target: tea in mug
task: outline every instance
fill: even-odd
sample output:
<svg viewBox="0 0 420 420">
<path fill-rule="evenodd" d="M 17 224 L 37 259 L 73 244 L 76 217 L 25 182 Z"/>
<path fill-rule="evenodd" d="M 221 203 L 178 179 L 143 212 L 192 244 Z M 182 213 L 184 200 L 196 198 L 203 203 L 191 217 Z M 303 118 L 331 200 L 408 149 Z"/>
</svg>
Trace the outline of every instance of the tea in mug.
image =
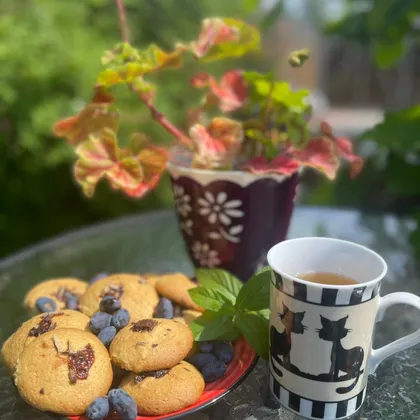
<svg viewBox="0 0 420 420">
<path fill-rule="evenodd" d="M 298 278 L 310 282 L 322 284 L 333 285 L 351 285 L 359 283 L 351 278 L 346 276 L 334 273 L 326 272 L 308 272 L 306 273 L 301 273 L 296 276 Z"/>
</svg>

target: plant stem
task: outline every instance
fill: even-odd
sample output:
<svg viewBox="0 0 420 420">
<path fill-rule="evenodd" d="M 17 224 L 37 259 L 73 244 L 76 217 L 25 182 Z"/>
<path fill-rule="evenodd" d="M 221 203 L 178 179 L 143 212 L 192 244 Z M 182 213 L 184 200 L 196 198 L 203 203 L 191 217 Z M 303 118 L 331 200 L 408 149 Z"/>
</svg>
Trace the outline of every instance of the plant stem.
<svg viewBox="0 0 420 420">
<path fill-rule="evenodd" d="M 272 102 L 272 96 L 274 88 L 274 82 L 272 82 L 271 85 L 269 94 L 267 98 L 267 102 L 264 111 L 263 121 L 266 131 L 267 131 L 269 127 L 268 128 L 270 114 Z"/>
<path fill-rule="evenodd" d="M 187 136 L 172 123 L 168 120 L 166 116 L 156 109 L 152 103 L 148 99 L 146 96 L 139 93 L 139 96 L 141 100 L 149 109 L 151 113 L 152 118 L 157 122 L 167 131 L 180 141 L 183 144 L 189 148 L 192 148 L 192 144 L 191 139 Z"/>
<path fill-rule="evenodd" d="M 131 87 L 133 91 L 137 92 L 141 100 L 149 109 L 151 113 L 153 119 L 157 122 L 171 134 L 187 147 L 192 148 L 192 144 L 191 139 L 187 136 L 173 124 L 159 111 L 158 111 L 147 97 L 147 96 L 141 93 L 136 91 L 134 87 Z M 122 37 L 125 42 L 129 43 L 129 32 L 127 23 L 126 12 L 123 0 L 116 0 L 120 25 L 121 29 L 121 33 Z"/>
<path fill-rule="evenodd" d="M 116 2 L 118 10 L 119 22 L 120 20 L 121 35 L 124 41 L 124 42 L 129 43 L 129 33 L 126 15 L 125 7 L 123 1 L 124 0 L 116 0 Z"/>
</svg>

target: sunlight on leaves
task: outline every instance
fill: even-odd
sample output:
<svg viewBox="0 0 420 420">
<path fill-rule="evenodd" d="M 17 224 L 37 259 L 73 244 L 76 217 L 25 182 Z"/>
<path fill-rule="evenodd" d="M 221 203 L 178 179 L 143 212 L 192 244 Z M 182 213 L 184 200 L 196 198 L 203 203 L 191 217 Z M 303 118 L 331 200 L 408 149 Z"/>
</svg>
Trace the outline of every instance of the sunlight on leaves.
<svg viewBox="0 0 420 420">
<path fill-rule="evenodd" d="M 106 87 L 110 87 L 122 83 L 129 83 L 133 82 L 141 87 L 143 85 L 137 79 L 141 78 L 145 75 L 161 69 L 170 68 L 179 68 L 182 64 L 182 55 L 187 49 L 179 44 L 172 52 L 166 52 L 154 44 L 149 45 L 145 50 L 138 50 L 130 46 L 118 44 L 116 48 L 112 51 L 107 52 L 102 62 L 109 66 L 99 76 L 97 80 L 97 85 Z"/>
<path fill-rule="evenodd" d="M 108 103 L 90 103 L 83 108 L 77 115 L 66 118 L 56 123 L 53 129 L 55 136 L 66 138 L 69 143 L 75 146 L 88 139 L 90 135 L 94 134 L 106 128 L 116 131 L 118 128 L 119 116 L 114 106 Z"/>
<path fill-rule="evenodd" d="M 93 195 L 96 185 L 102 178 L 107 179 L 113 189 L 122 190 L 129 196 L 138 197 L 142 195 L 146 192 L 158 182 L 160 174 L 166 166 L 161 163 L 165 159 L 162 157 L 159 165 L 156 164 L 157 151 L 154 156 L 154 160 L 150 158 L 149 145 L 141 150 L 139 154 L 135 156 L 127 149 L 119 149 L 117 139 L 115 133 L 109 129 L 105 129 L 100 134 L 92 135 L 89 140 L 82 143 L 75 149 L 78 156 L 74 170 L 75 179 L 81 186 L 85 194 L 89 197 Z"/>
<path fill-rule="evenodd" d="M 215 99 L 207 97 L 206 102 L 207 105 L 215 105 L 219 107 L 222 112 L 232 112 L 242 107 L 248 101 L 248 87 L 241 70 L 232 70 L 224 74 L 219 83 L 210 75 L 207 73 L 202 73 L 192 78 L 191 83 L 194 87 L 199 88 L 209 87 Z"/>
<path fill-rule="evenodd" d="M 209 61 L 227 58 L 239 57 L 250 51 L 260 49 L 260 35 L 258 30 L 254 27 L 236 19 L 226 18 L 210 18 L 203 21 L 200 33 L 196 41 L 192 43 L 192 50 L 195 56 L 203 61 Z"/>
<path fill-rule="evenodd" d="M 190 128 L 190 136 L 194 144 L 195 150 L 193 161 L 193 166 L 201 168 L 231 168 L 233 160 L 243 141 L 244 135 L 241 123 L 224 117 L 217 117 L 212 120 L 210 124 L 206 127 L 200 124 L 196 124 Z"/>
</svg>

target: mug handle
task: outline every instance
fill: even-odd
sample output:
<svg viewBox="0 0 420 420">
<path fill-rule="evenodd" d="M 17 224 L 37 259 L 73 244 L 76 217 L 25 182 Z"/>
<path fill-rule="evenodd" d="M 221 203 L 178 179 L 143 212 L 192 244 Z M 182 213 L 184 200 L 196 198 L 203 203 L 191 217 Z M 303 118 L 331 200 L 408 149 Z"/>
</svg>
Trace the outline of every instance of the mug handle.
<svg viewBox="0 0 420 420">
<path fill-rule="evenodd" d="M 390 343 L 378 349 L 373 349 L 372 348 L 368 365 L 368 374 L 374 374 L 380 363 L 392 355 L 398 352 L 409 348 L 419 343 L 420 341 L 420 328 L 418 330 L 412 333 Z M 399 292 L 387 295 L 381 298 L 376 318 L 376 322 L 382 321 L 385 311 L 390 307 L 397 304 L 404 304 L 412 306 L 420 310 L 420 297 L 410 293 Z"/>
</svg>

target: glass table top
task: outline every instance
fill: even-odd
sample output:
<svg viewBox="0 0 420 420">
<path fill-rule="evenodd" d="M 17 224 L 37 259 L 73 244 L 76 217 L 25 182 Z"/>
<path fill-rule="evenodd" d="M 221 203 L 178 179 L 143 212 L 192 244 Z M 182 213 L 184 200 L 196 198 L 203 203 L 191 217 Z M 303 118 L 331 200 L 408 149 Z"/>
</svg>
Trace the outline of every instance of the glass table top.
<svg viewBox="0 0 420 420">
<path fill-rule="evenodd" d="M 88 279 L 98 272 L 157 272 L 182 271 L 191 275 L 194 269 L 188 259 L 178 228 L 175 214 L 171 211 L 162 211 L 124 218 L 104 224 L 76 231 L 27 249 L 0 262 L 0 344 L 26 319 L 21 303 L 25 292 L 39 281 L 52 277 L 71 276 Z M 390 269 L 382 287 L 382 294 L 398 291 L 406 291 L 420 295 L 420 277 L 416 271 L 416 264 L 408 239 L 409 233 L 414 228 L 413 223 L 388 216 L 363 215 L 357 212 L 322 208 L 306 208 L 298 207 L 295 211 L 288 237 L 319 236 L 329 236 L 354 241 L 372 248 L 384 257 Z M 357 418 L 366 420 L 407 419 L 420 419 L 420 345 L 407 351 L 398 354 L 382 363 L 375 374 L 370 377 L 366 402 Z M 278 408 L 271 398 L 267 389 L 267 363 L 260 360 L 254 370 L 241 385 L 212 407 L 186 417 L 187 420 L 272 420 L 276 419 L 297 420 L 297 416 Z M 61 418 L 51 414 L 38 412 L 21 401 L 4 367 L 0 361 L 0 420 L 44 420 Z M 382 322 L 378 324 L 373 347 L 381 346 L 420 327 L 420 313 L 410 308 L 397 306 L 390 309 Z"/>
</svg>

